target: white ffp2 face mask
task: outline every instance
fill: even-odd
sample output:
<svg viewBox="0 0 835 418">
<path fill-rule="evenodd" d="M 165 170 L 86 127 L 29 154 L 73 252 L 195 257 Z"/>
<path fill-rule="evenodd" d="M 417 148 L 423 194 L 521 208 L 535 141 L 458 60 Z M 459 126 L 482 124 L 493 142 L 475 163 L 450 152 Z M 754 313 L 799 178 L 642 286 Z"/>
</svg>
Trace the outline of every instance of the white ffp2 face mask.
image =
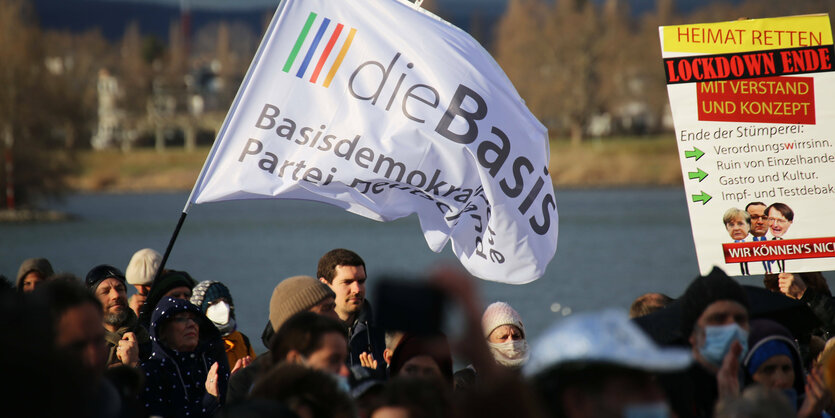
<svg viewBox="0 0 835 418">
<path fill-rule="evenodd" d="M 496 362 L 506 367 L 517 368 L 522 367 L 527 361 L 529 357 L 527 340 L 522 339 L 521 340 L 517 340 L 500 343 L 492 343 L 488 342 L 489 347 Z"/>
<path fill-rule="evenodd" d="M 215 304 L 210 305 L 207 309 L 206 315 L 216 326 L 223 336 L 225 336 L 235 331 L 236 327 L 236 322 L 232 314 L 231 307 L 225 302 L 222 301 Z"/>
<path fill-rule="evenodd" d="M 227 303 L 222 301 L 211 305 L 207 308 L 206 316 L 213 322 L 219 325 L 225 324 L 229 321 L 231 309 Z"/>
</svg>

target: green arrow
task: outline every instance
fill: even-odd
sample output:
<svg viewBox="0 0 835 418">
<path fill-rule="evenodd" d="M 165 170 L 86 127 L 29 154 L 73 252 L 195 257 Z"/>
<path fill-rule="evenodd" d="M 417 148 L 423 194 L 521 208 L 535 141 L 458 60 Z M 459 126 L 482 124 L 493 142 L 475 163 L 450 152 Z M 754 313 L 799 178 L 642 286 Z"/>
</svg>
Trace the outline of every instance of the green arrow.
<svg viewBox="0 0 835 418">
<path fill-rule="evenodd" d="M 707 178 L 708 174 L 700 169 L 698 167 L 696 172 L 688 172 L 689 179 L 694 179 L 698 178 L 700 183 L 706 176 Z"/>
<path fill-rule="evenodd" d="M 692 195 L 692 198 L 693 202 L 699 202 L 701 201 L 703 205 L 707 204 L 707 202 L 713 198 L 709 195 L 703 191 L 702 190 L 701 194 L 696 195 L 696 194 Z"/>
<path fill-rule="evenodd" d="M 685 157 L 688 158 L 694 158 L 697 162 L 705 153 L 699 149 L 695 147 L 694 147 L 692 151 L 685 151 Z"/>
</svg>

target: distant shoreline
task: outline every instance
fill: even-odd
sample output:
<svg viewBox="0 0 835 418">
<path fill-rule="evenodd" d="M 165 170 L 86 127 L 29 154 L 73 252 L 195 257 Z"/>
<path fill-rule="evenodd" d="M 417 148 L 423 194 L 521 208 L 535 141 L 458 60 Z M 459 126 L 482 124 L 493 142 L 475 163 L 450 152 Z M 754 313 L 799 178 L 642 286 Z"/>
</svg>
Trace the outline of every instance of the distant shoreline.
<svg viewBox="0 0 835 418">
<path fill-rule="evenodd" d="M 591 188 L 657 186 L 681 186 L 682 180 L 675 140 L 670 135 L 651 137 L 634 137 L 599 140 L 591 139 L 575 147 L 567 141 L 551 141 L 550 173 L 555 186 L 569 188 Z M 209 147 L 201 147 L 192 152 L 186 152 L 180 147 L 169 147 L 163 154 L 151 149 L 138 149 L 126 154 L 118 150 L 100 151 L 84 151 L 79 154 L 80 172 L 68 180 L 72 190 L 78 192 L 161 192 L 186 191 L 191 190 L 209 151 Z"/>
</svg>

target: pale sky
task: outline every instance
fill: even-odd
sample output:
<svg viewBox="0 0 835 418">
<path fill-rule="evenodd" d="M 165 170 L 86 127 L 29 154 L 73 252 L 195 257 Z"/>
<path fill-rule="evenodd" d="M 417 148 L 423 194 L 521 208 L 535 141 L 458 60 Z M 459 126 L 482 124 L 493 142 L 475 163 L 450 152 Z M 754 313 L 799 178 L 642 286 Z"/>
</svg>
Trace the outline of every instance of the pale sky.
<svg viewBox="0 0 835 418">
<path fill-rule="evenodd" d="M 237 9 L 260 8 L 270 8 L 278 6 L 279 0 L 105 0 L 103 1 L 122 2 L 145 3 L 154 3 L 175 6 L 179 6 L 182 1 L 187 2 L 193 10 L 198 9 Z M 468 6 L 477 7 L 483 7 L 486 5 L 494 6 L 503 5 L 508 0 L 438 0 L 437 3 L 441 5 L 450 5 L 454 4 L 457 7 L 464 7 Z"/>
<path fill-rule="evenodd" d="M 174 6 L 179 6 L 182 2 L 186 2 L 193 9 L 237 9 L 260 8 L 268 8 L 278 6 L 279 0 L 104 0 L 102 1 L 117 2 L 144 3 L 153 3 Z"/>
</svg>

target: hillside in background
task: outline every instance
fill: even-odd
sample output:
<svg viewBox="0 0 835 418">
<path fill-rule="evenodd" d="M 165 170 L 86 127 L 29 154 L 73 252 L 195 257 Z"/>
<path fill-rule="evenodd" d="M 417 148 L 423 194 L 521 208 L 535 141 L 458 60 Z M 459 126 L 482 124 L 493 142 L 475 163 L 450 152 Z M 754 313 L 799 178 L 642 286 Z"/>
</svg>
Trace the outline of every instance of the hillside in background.
<svg viewBox="0 0 835 418">
<path fill-rule="evenodd" d="M 149 34 L 164 40 L 168 39 L 170 22 L 179 20 L 179 0 L 170 0 L 170 5 L 163 4 L 163 0 L 150 1 L 136 0 L 33 0 L 38 18 L 43 28 L 78 32 L 98 28 L 107 39 L 116 40 L 122 38 L 126 25 L 137 21 L 143 34 Z M 481 41 L 492 38 L 494 27 L 506 8 L 507 0 L 435 0 L 439 13 L 442 17 L 465 30 Z M 238 8 L 232 5 L 227 9 L 203 9 L 192 6 L 192 27 L 194 31 L 205 24 L 220 20 L 244 22 L 255 33 L 260 34 L 275 10 L 276 1 L 264 1 L 265 6 L 253 8 Z M 653 10 L 657 0 L 626 0 L 633 15 L 640 15 Z M 718 1 L 690 0 L 675 0 L 675 9 L 680 12 L 689 12 L 697 8 Z M 735 0 L 724 3 L 739 3 Z"/>
<path fill-rule="evenodd" d="M 42 29 L 80 32 L 98 28 L 104 37 L 112 41 L 122 38 L 129 23 L 137 22 L 142 33 L 148 35 L 152 35 L 164 41 L 168 40 L 170 23 L 180 20 L 180 9 L 175 6 L 168 6 L 155 3 L 116 1 L 82 0 L 32 0 Z M 256 33 L 261 34 L 266 23 L 274 12 L 274 8 L 258 8 L 260 9 L 230 10 L 191 10 L 192 29 L 195 30 L 209 23 L 222 20 L 243 22 Z"/>
<path fill-rule="evenodd" d="M 555 140 L 551 142 L 550 172 L 555 186 L 563 188 L 583 188 L 641 186 L 681 186 L 682 181 L 676 143 L 670 135 L 640 138 L 619 138 L 603 141 L 592 141 L 579 145 L 572 145 L 564 140 Z M 99 152 L 87 151 L 79 153 L 80 171 L 68 180 L 74 190 L 84 192 L 127 192 L 184 191 L 192 188 L 208 153 L 208 147 L 200 147 L 194 152 L 187 152 L 180 148 L 171 147 L 164 153 L 158 153 L 151 149 L 138 149 L 128 154 L 113 150 Z"/>
</svg>

